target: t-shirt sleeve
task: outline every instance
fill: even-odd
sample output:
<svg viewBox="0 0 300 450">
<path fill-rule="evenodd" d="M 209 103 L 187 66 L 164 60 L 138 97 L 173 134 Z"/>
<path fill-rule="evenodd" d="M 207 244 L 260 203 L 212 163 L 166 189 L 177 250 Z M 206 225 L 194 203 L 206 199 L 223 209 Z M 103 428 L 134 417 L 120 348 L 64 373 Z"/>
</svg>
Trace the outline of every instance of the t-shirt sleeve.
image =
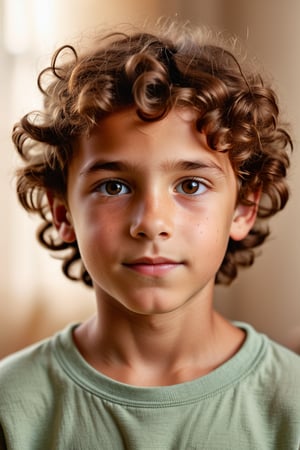
<svg viewBox="0 0 300 450">
<path fill-rule="evenodd" d="M 4 434 L 3 429 L 0 423 L 0 450 L 7 450 L 7 448 Z"/>
</svg>

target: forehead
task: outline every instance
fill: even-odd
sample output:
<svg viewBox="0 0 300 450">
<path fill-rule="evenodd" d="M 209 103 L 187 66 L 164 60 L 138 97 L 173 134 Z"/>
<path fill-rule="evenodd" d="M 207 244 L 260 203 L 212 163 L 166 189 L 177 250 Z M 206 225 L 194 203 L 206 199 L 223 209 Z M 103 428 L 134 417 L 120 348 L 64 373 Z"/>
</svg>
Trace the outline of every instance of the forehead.
<svg viewBox="0 0 300 450">
<path fill-rule="evenodd" d="M 204 161 L 217 163 L 227 169 L 231 167 L 228 155 L 210 149 L 207 143 L 205 134 L 199 132 L 196 127 L 197 115 L 191 108 L 179 108 L 171 110 L 163 119 L 151 122 L 146 122 L 139 118 L 134 108 L 130 108 L 111 114 L 100 121 L 88 135 L 82 135 L 75 144 L 73 161 L 76 160 L 76 165 L 87 166 L 98 158 L 108 158 L 134 162 L 138 165 L 156 164 L 181 160 L 203 159 Z"/>
<path fill-rule="evenodd" d="M 108 141 L 113 145 L 118 145 L 127 141 L 140 138 L 140 139 L 152 141 L 165 139 L 171 142 L 175 131 L 177 138 L 180 137 L 185 140 L 192 134 L 200 139 L 200 134 L 196 129 L 196 123 L 197 117 L 195 112 L 191 109 L 174 109 L 169 112 L 167 116 L 162 119 L 147 122 L 138 117 L 135 108 L 129 108 L 111 114 L 100 121 L 98 125 L 93 129 L 90 135 L 90 140 L 104 140 Z"/>
</svg>

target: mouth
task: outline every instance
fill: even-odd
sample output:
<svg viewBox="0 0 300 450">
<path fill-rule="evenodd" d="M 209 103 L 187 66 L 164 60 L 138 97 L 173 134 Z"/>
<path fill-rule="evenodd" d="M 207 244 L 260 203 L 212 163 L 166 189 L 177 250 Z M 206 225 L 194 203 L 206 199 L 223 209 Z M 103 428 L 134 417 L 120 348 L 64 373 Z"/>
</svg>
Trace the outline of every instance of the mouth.
<svg viewBox="0 0 300 450">
<path fill-rule="evenodd" d="M 123 264 L 125 267 L 142 275 L 160 277 L 158 276 L 163 276 L 167 274 L 175 269 L 185 264 L 180 261 L 180 262 L 170 259 L 162 257 L 151 258 L 147 257 L 142 257 L 144 258 L 139 258 Z"/>
</svg>

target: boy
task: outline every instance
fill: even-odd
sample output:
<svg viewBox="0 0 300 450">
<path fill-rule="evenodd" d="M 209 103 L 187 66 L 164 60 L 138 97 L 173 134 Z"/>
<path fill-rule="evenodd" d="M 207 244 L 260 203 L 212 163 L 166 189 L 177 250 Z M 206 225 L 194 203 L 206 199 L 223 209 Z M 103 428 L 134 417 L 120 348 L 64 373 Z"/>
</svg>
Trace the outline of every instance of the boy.
<svg viewBox="0 0 300 450">
<path fill-rule="evenodd" d="M 14 130 L 13 140 L 25 164 L 18 172 L 17 189 L 20 200 L 26 210 L 40 214 L 43 224 L 39 234 L 40 240 L 49 250 L 63 252 L 63 271 L 69 278 L 81 280 L 94 288 L 98 313 L 85 323 L 70 326 L 55 336 L 3 360 L 0 372 L 0 448 L 29 450 L 42 449 L 289 449 L 298 450 L 300 441 L 300 362 L 296 355 L 274 343 L 246 324 L 228 322 L 213 309 L 214 283 L 228 283 L 236 277 L 238 266 L 251 266 L 254 256 L 253 249 L 264 241 L 269 231 L 260 223 L 283 208 L 289 198 L 285 177 L 289 162 L 290 136 L 280 125 L 275 94 L 254 70 L 243 69 L 224 43 L 215 42 L 209 34 L 187 29 L 180 33 L 174 24 L 150 34 L 145 32 L 115 33 L 95 41 L 95 47 L 79 54 L 69 45 L 55 53 L 51 67 L 41 73 L 38 84 L 45 97 L 45 111 L 24 117 Z"/>
</svg>

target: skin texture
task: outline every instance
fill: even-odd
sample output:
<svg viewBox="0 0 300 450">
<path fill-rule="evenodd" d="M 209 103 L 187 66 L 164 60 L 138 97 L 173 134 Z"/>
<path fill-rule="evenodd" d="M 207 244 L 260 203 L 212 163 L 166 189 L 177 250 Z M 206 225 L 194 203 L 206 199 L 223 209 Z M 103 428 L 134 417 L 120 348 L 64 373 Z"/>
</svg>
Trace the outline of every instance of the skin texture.
<svg viewBox="0 0 300 450">
<path fill-rule="evenodd" d="M 161 122 L 143 123 L 132 108 L 108 116 L 87 136 L 83 136 L 75 143 L 74 156 L 69 166 L 67 200 L 64 204 L 60 199 L 50 199 L 54 220 L 60 236 L 67 242 L 77 240 L 84 263 L 94 283 L 98 314 L 77 328 L 74 334 L 75 343 L 85 359 L 96 369 L 120 381 L 131 384 L 152 386 L 180 383 L 208 373 L 232 356 L 243 343 L 244 333 L 218 315 L 213 309 L 214 279 L 225 253 L 229 237 L 238 240 L 245 237 L 255 221 L 256 208 L 236 204 L 238 184 L 227 154 L 212 151 L 207 145 L 205 137 L 196 130 L 194 114 L 188 110 L 173 110 Z M 258 200 L 254 194 L 251 200 Z"/>
</svg>

